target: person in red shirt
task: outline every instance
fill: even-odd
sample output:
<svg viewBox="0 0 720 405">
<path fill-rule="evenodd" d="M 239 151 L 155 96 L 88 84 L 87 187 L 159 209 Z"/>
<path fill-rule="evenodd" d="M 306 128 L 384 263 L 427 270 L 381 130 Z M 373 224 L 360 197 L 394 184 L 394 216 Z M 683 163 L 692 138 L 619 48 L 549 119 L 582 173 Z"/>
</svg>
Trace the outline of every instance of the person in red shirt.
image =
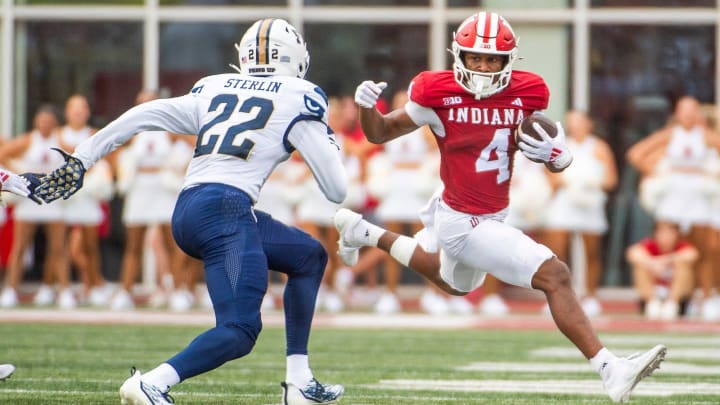
<svg viewBox="0 0 720 405">
<path fill-rule="evenodd" d="M 634 285 L 640 297 L 645 303 L 645 315 L 650 319 L 675 320 L 679 314 L 679 303 L 690 296 L 693 288 L 693 275 L 692 270 L 699 258 L 699 252 L 694 246 L 687 242 L 680 240 L 680 233 L 679 226 L 668 222 L 660 221 L 656 225 L 652 236 L 644 239 L 632 245 L 627 249 L 626 256 L 633 269 Z"/>
<path fill-rule="evenodd" d="M 378 246 L 452 295 L 464 295 L 481 285 L 486 273 L 490 273 L 506 283 L 540 290 L 545 293 L 554 319 L 558 327 L 579 349 L 597 370 L 611 399 L 617 402 L 627 400 L 636 384 L 658 367 L 667 350 L 662 344 L 641 355 L 631 358 L 618 358 L 602 345 L 573 292 L 569 269 L 550 250 L 504 222 L 507 211 L 514 152 L 519 148 L 526 157 L 542 162 L 553 172 L 561 171 L 571 163 L 572 157 L 565 143 L 564 129 L 557 123 L 557 134 L 553 139 L 536 123 L 534 127 L 541 141 L 523 134 L 517 144 L 512 135 L 523 118 L 548 106 L 549 91 L 543 79 L 537 74 L 511 69 L 518 56 L 517 39 L 508 22 L 496 13 L 478 12 L 461 23 L 452 42 L 453 70 L 421 72 L 410 83 L 408 104 L 383 115 L 374 106 L 387 83 L 364 81 L 356 90 L 355 101 L 360 107 L 361 124 L 368 141 L 375 143 L 384 143 L 428 124 L 435 137 L 441 156 L 440 175 L 444 186 L 419 214 L 425 228 L 412 238 L 387 231 L 364 220 L 361 215 L 345 209 L 336 211 L 335 222 L 340 234 L 339 251 L 344 261 L 352 263 L 357 257 L 357 250 L 362 246 Z"/>
</svg>

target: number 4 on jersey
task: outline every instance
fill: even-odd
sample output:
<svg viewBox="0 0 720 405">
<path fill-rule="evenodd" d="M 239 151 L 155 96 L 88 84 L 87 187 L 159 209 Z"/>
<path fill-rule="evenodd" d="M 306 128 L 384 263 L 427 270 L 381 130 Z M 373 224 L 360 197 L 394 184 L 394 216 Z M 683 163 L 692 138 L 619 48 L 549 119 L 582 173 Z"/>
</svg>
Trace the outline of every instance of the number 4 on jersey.
<svg viewBox="0 0 720 405">
<path fill-rule="evenodd" d="M 510 174 L 509 166 L 510 160 L 508 155 L 509 145 L 509 141 L 511 132 L 509 128 L 498 128 L 495 132 L 491 141 L 481 152 L 475 163 L 475 168 L 476 172 L 481 172 L 497 170 L 498 172 L 496 180 L 498 185 L 510 179 Z M 493 150 L 495 153 L 495 159 L 491 159 Z"/>
</svg>

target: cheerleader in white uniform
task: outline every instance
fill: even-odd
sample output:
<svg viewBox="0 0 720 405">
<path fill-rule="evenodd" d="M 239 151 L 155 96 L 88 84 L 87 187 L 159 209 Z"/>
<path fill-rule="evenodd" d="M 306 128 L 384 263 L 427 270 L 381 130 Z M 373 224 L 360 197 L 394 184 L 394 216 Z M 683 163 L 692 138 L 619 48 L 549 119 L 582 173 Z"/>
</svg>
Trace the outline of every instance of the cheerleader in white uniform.
<svg viewBox="0 0 720 405">
<path fill-rule="evenodd" d="M 78 269 L 84 288 L 84 297 L 93 305 L 105 305 L 111 296 L 101 271 L 100 247 L 99 242 L 99 227 L 104 218 L 104 214 L 101 207 L 101 201 L 106 201 L 111 198 L 113 190 L 112 174 L 106 161 L 102 161 L 100 167 L 91 168 L 86 175 L 84 187 L 75 196 L 63 202 L 63 210 L 65 223 L 70 229 L 69 235 L 70 255 L 71 261 Z M 59 129 L 60 144 L 66 152 L 72 153 L 77 145 L 94 134 L 97 130 L 87 125 L 90 117 L 90 109 L 87 99 L 81 95 L 73 95 L 66 101 L 65 110 L 66 125 Z"/>
<path fill-rule="evenodd" d="M 181 312 L 189 310 L 195 302 L 199 302 L 205 309 L 212 309 L 212 302 L 204 285 L 196 294 L 197 281 L 203 274 L 203 267 L 202 262 L 189 256 L 179 248 L 170 234 L 166 232 L 160 232 L 156 245 L 156 259 L 161 259 L 164 249 L 170 249 L 166 264 L 158 264 L 158 268 L 169 268 L 174 282 L 171 287 L 175 289 L 169 294 L 168 306 L 172 311 Z M 165 190 L 174 194 L 176 199 L 182 189 L 186 170 L 194 153 L 195 137 L 183 135 L 171 135 L 172 145 L 161 170 L 162 184 Z"/>
<path fill-rule="evenodd" d="M 715 275 L 711 260 L 712 250 L 712 185 L 706 172 L 707 162 L 712 158 L 711 149 L 720 150 L 720 141 L 715 133 L 707 126 L 698 101 L 691 97 L 683 97 L 677 103 L 671 123 L 634 145 L 628 152 L 628 161 L 641 170 L 649 166 L 648 160 L 660 153 L 660 161 L 655 168 L 655 181 L 652 187 L 645 187 L 644 193 L 651 194 L 652 198 L 646 197 L 656 221 L 665 221 L 679 225 L 690 243 L 698 249 L 700 256 L 696 269 L 696 278 L 704 298 L 702 309 L 703 316 L 717 312 L 717 299 L 713 297 L 714 279 Z"/>
<path fill-rule="evenodd" d="M 546 244 L 562 261 L 568 261 L 571 236 L 574 232 L 581 237 L 584 254 L 585 272 L 585 296 L 582 301 L 583 308 L 588 316 L 597 316 L 602 310 L 596 294 L 601 275 L 601 244 L 603 234 L 607 231 L 608 225 L 605 209 L 607 194 L 617 186 L 617 170 L 612 152 L 608 144 L 592 133 L 592 122 L 586 114 L 578 111 L 570 111 L 566 115 L 567 144 L 573 155 L 573 164 L 564 171 L 550 176 L 551 183 L 555 189 L 547 214 L 545 238 Z"/>
<path fill-rule="evenodd" d="M 13 213 L 14 224 L 13 241 L 5 283 L 5 288 L 2 294 L 2 304 L 6 307 L 12 307 L 18 304 L 16 291 L 21 281 L 24 270 L 23 259 L 26 251 L 31 245 L 38 226 L 43 226 L 47 242 L 47 246 L 43 268 L 43 284 L 34 298 L 38 305 L 49 305 L 55 300 L 54 285 L 56 281 L 60 287 L 58 306 L 68 309 L 76 306 L 76 300 L 70 288 L 69 266 L 66 245 L 63 205 L 39 205 L 30 200 L 24 199 L 16 203 Z M 63 156 L 49 148 L 61 148 L 57 131 L 57 119 L 53 106 L 43 106 L 36 113 L 33 120 L 33 130 L 12 140 L 0 149 L 0 162 L 16 161 L 11 168 L 18 172 L 47 173 L 63 163 Z"/>
<path fill-rule="evenodd" d="M 157 254 L 164 256 L 156 262 L 162 266 L 156 266 L 161 283 L 157 289 L 157 297 L 164 297 L 155 301 L 157 305 L 164 304 L 168 289 L 172 289 L 173 280 L 168 268 L 170 253 L 174 249 L 170 242 L 174 244 L 170 226 L 171 219 L 177 195 L 175 191 L 163 186 L 162 170 L 173 143 L 170 134 L 164 131 L 146 131 L 136 135 L 128 146 L 118 156 L 118 190 L 125 195 L 122 219 L 126 229 L 126 242 L 121 271 L 121 287 L 115 294 L 111 301 L 111 308 L 118 310 L 134 308 L 134 302 L 131 294 L 142 265 L 147 231 L 149 227 L 157 225 L 161 234 L 161 246 L 165 247 Z M 156 92 L 144 91 L 137 96 L 137 105 L 157 98 Z"/>
<path fill-rule="evenodd" d="M 304 174 L 297 179 L 298 189 L 291 188 L 290 194 L 296 194 L 300 197 L 296 207 L 296 217 L 298 226 L 321 242 L 328 253 L 328 261 L 321 288 L 318 297 L 318 307 L 330 312 L 338 312 L 345 308 L 342 296 L 336 289 L 336 272 L 341 266 L 341 262 L 337 254 L 337 241 L 339 237 L 333 223 L 333 214 L 340 206 L 356 208 L 364 201 L 364 193 L 360 184 L 361 172 L 361 164 L 359 159 L 345 148 L 345 135 L 341 133 L 335 133 L 335 137 L 338 147 L 343 153 L 343 161 L 348 177 L 348 191 L 345 201 L 340 205 L 327 200 L 312 177 L 311 173 L 304 164 L 300 166 Z M 340 128 L 341 116 L 340 100 L 331 96 L 328 101 L 329 127 L 333 129 Z M 301 159 L 296 153 L 291 159 Z"/>
</svg>

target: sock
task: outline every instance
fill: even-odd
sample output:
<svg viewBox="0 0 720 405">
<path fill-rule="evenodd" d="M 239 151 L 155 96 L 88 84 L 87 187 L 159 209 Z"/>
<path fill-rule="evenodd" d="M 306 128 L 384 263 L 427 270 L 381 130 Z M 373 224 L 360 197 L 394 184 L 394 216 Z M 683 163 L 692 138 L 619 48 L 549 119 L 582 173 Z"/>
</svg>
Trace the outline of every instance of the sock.
<svg viewBox="0 0 720 405">
<path fill-rule="evenodd" d="M 156 386 L 165 391 L 169 390 L 173 386 L 180 382 L 180 378 L 176 370 L 172 366 L 167 363 L 163 363 L 147 373 L 141 375 L 141 380 L 146 383 Z"/>
<path fill-rule="evenodd" d="M 394 258 L 399 262 L 405 266 L 409 266 L 410 260 L 418 244 L 418 243 L 415 239 L 405 236 L 400 235 L 394 242 L 391 247 L 390 251 L 390 255 Z"/>
<path fill-rule="evenodd" d="M 308 355 L 294 354 L 286 357 L 286 382 L 302 389 L 313 379 L 313 375 L 309 367 Z"/>
<path fill-rule="evenodd" d="M 380 238 L 386 231 L 386 230 L 363 219 L 361 222 L 366 228 L 366 235 L 365 235 L 368 239 L 368 246 L 377 247 L 378 242 Z"/>
<path fill-rule="evenodd" d="M 598 352 L 595 356 L 590 359 L 591 364 L 600 375 L 604 379 L 607 364 L 616 359 L 615 355 L 603 346 Z"/>
</svg>

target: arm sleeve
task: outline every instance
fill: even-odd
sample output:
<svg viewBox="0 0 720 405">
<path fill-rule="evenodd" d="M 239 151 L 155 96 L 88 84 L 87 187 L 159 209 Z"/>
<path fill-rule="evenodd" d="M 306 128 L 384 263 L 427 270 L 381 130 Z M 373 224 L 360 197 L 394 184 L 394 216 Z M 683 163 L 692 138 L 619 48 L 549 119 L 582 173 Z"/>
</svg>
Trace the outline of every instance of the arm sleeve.
<svg viewBox="0 0 720 405">
<path fill-rule="evenodd" d="M 309 119 L 296 122 L 288 134 L 287 138 L 290 144 L 299 152 L 310 169 L 321 190 L 328 200 L 340 204 L 346 197 L 348 184 L 346 171 L 342 163 L 339 151 L 332 135 L 327 134 L 327 127 L 322 121 Z"/>
<path fill-rule="evenodd" d="M 196 106 L 195 96 L 191 94 L 175 98 L 154 100 L 139 105 L 132 108 L 92 136 L 78 145 L 73 155 L 81 161 L 86 169 L 90 168 L 95 162 L 128 141 L 133 136 L 139 132 L 153 130 L 162 130 L 175 133 L 192 134 L 197 134 L 199 124 L 195 106 Z"/>
</svg>

